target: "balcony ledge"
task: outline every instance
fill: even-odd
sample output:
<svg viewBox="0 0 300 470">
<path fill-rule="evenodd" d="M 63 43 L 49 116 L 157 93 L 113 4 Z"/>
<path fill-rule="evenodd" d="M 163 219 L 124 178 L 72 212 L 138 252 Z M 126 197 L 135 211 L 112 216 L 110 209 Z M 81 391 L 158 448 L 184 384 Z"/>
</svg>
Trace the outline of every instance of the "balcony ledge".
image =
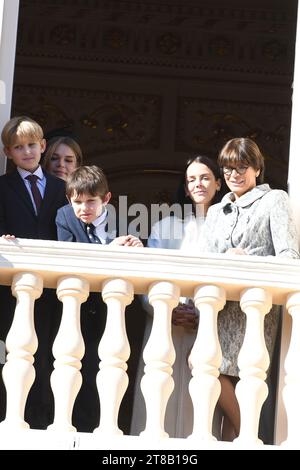
<svg viewBox="0 0 300 470">
<path fill-rule="evenodd" d="M 181 296 L 192 296 L 194 288 L 202 284 L 215 284 L 226 289 L 228 300 L 239 300 L 241 290 L 250 286 L 265 288 L 269 290 L 273 297 L 273 303 L 284 304 L 287 294 L 300 290 L 300 261 L 288 258 L 228 255 L 227 254 L 191 255 L 184 251 L 146 248 L 130 248 L 107 245 L 103 246 L 78 243 L 22 239 L 9 240 L 1 239 L 0 244 L 0 282 L 4 285 L 11 285 L 13 275 L 21 271 L 40 273 L 44 280 L 44 287 L 55 288 L 60 277 L 67 274 L 82 276 L 89 281 L 91 291 L 99 291 L 103 281 L 107 279 L 125 277 L 134 284 L 136 294 L 146 293 L 151 283 L 155 281 L 172 281 L 178 283 L 181 289 Z"/>
<path fill-rule="evenodd" d="M 278 450 L 283 448 L 279 446 L 257 445 L 240 445 L 233 443 L 217 441 L 200 441 L 193 439 L 166 438 L 164 439 L 148 439 L 136 436 L 105 437 L 101 435 L 86 433 L 74 433 L 45 431 L 30 429 L 28 430 L 16 431 L 8 432 L 0 429 L 0 435 L 1 449 L 12 450 L 92 450 L 107 451 L 122 450 L 127 451 L 150 450 L 154 451 L 157 450 L 174 451 L 180 453 L 187 451 L 190 455 L 191 451 L 211 450 Z"/>
</svg>

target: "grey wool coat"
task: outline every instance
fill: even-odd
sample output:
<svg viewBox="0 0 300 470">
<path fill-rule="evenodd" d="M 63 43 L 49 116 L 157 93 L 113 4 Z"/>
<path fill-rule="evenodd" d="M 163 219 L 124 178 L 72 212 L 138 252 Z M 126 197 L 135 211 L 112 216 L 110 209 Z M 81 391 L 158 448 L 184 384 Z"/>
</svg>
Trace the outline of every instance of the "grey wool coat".
<svg viewBox="0 0 300 470">
<path fill-rule="evenodd" d="M 235 200 L 232 193 L 225 194 L 221 202 L 210 207 L 203 229 L 203 236 L 200 251 L 224 253 L 230 248 L 242 248 L 248 255 L 269 256 L 280 256 L 294 258 L 299 258 L 297 232 L 292 217 L 287 193 L 281 190 L 272 190 L 267 183 L 254 188 Z"/>
<path fill-rule="evenodd" d="M 262 184 L 252 189 L 236 200 L 233 197 L 233 193 L 229 193 L 224 196 L 221 202 L 209 208 L 206 220 L 203 226 L 203 237 L 201 243 L 201 251 L 224 253 L 230 248 L 242 248 L 248 255 L 269 256 L 280 256 L 294 258 L 299 258 L 297 234 L 292 217 L 287 193 L 281 190 L 271 190 L 268 184 Z M 239 371 L 237 363 L 238 355 L 244 339 L 246 324 L 246 316 L 241 310 L 238 302 L 227 302 L 224 309 L 218 315 L 218 330 L 220 343 L 223 355 L 220 373 L 225 375 L 238 376 Z M 266 344 L 271 360 L 278 327 L 280 311 L 280 306 L 273 306 L 271 310 L 265 317 L 264 328 Z"/>
</svg>

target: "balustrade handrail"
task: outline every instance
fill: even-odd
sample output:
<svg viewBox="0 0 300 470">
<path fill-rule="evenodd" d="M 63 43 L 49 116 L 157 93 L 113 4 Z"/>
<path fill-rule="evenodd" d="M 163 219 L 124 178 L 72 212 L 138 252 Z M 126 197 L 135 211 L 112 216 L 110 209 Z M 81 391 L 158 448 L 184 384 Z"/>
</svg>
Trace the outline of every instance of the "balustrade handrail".
<svg viewBox="0 0 300 470">
<path fill-rule="evenodd" d="M 80 327 L 80 306 L 87 298 L 89 291 L 100 292 L 107 307 L 106 327 L 99 345 L 100 368 L 96 380 L 102 413 L 100 423 L 96 431 L 102 435 L 119 435 L 118 410 L 128 384 L 127 366 L 130 350 L 125 325 L 125 309 L 131 302 L 134 294 L 147 294 L 155 312 L 150 338 L 144 350 L 145 372 L 141 384 L 147 410 L 147 421 L 143 436 L 149 438 L 166 436 L 163 423 L 167 403 L 174 386 L 172 371 L 175 355 L 171 334 L 172 309 L 178 304 L 180 295 L 193 298 L 202 316 L 196 340 L 191 353 L 192 377 L 189 388 L 194 408 L 194 426 L 192 435 L 197 441 L 214 439 L 211 433 L 212 416 L 220 391 L 218 378 L 221 355 L 217 332 L 217 317 L 226 300 L 238 300 L 247 317 L 245 340 L 239 355 L 240 379 L 237 394 L 243 419 L 239 439 L 240 444 L 255 444 L 259 442 L 257 438 L 258 423 L 261 407 L 267 395 L 266 374 L 269 359 L 263 338 L 264 318 L 273 303 L 286 305 L 294 323 L 289 353 L 285 362 L 286 376 L 284 394 L 289 422 L 288 442 L 298 446 L 298 415 L 295 411 L 295 404 L 300 388 L 300 377 L 297 371 L 299 350 L 300 272 L 300 260 L 286 258 L 249 256 L 226 254 L 196 254 L 186 251 L 143 248 L 135 248 L 40 240 L 18 239 L 10 240 L 0 239 L 0 284 L 10 286 L 17 299 L 14 317 L 6 342 L 8 359 L 2 372 L 7 391 L 7 414 L 3 425 L 12 429 L 29 427 L 23 419 L 25 400 L 34 381 L 34 355 L 38 345 L 34 325 L 34 301 L 41 296 L 43 288 L 55 288 L 63 306 L 62 320 L 53 347 L 55 361 L 50 380 L 55 400 L 55 418 L 49 429 L 73 431 L 71 416 L 75 398 L 80 388 L 82 379 L 80 371 L 84 348 Z"/>
<path fill-rule="evenodd" d="M 13 275 L 21 271 L 28 271 L 36 273 L 42 273 L 45 287 L 56 288 L 58 279 L 64 274 L 72 274 L 82 276 L 89 281 L 91 291 L 99 291 L 104 280 L 116 277 L 123 277 L 133 283 L 136 295 L 146 293 L 152 281 L 175 281 L 180 287 L 182 296 L 192 296 L 194 288 L 202 284 L 216 284 L 226 289 L 227 300 L 239 300 L 241 290 L 249 286 L 254 287 L 266 288 L 272 295 L 273 303 L 281 304 L 285 303 L 287 295 L 300 290 L 300 260 L 286 258 L 232 255 L 226 254 L 190 254 L 185 251 L 145 248 L 130 248 L 107 245 L 103 246 L 97 246 L 81 243 L 20 239 L 10 240 L 1 239 L 0 244 L 0 284 L 5 285 L 11 285 Z"/>
</svg>

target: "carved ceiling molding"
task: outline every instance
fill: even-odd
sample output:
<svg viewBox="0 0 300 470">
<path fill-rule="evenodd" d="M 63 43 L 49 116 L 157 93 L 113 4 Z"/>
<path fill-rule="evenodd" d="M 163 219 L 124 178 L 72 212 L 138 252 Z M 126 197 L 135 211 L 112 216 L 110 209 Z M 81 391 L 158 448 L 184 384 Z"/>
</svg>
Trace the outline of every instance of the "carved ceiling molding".
<svg viewBox="0 0 300 470">
<path fill-rule="evenodd" d="M 284 186 L 283 180 L 287 177 L 287 172 L 289 149 L 289 135 L 290 131 L 289 124 L 290 120 L 291 106 L 281 104 L 240 102 L 217 100 L 206 100 L 201 98 L 187 97 L 180 97 L 178 101 L 176 140 L 176 151 L 204 152 L 216 156 L 218 152 L 229 139 L 236 137 L 250 137 L 260 145 L 266 158 L 266 173 L 271 181 L 276 181 L 279 186 Z"/>
<path fill-rule="evenodd" d="M 44 60 L 50 59 L 92 62 L 95 69 L 99 68 L 105 64 L 125 64 L 129 66 L 139 65 L 166 67 L 165 72 L 175 73 L 185 71 L 210 70 L 216 73 L 225 71 L 269 75 L 290 76 L 293 69 L 294 46 L 293 42 L 296 23 L 295 7 L 296 1 L 292 0 L 283 7 L 274 7 L 253 6 L 249 3 L 241 6 L 241 2 L 161 1 L 116 1 L 112 0 L 78 1 L 47 1 L 23 0 L 20 5 L 21 9 L 17 48 L 17 57 L 23 60 L 34 57 Z M 46 16 L 48 21 L 42 21 Z"/>
<path fill-rule="evenodd" d="M 201 0 L 91 0 L 42 0 L 21 0 L 22 8 L 33 11 L 40 7 L 42 13 L 48 13 L 54 10 L 59 17 L 66 8 L 69 8 L 70 17 L 78 18 L 93 17 L 95 10 L 102 11 L 106 20 L 110 19 L 115 21 L 124 18 L 135 16 L 135 18 L 140 19 L 143 23 L 154 22 L 158 19 L 161 21 L 165 19 L 165 15 L 174 15 L 176 20 L 171 22 L 176 24 L 184 21 L 191 17 L 216 17 L 233 18 L 241 20 L 259 20 L 264 21 L 267 19 L 278 20 L 282 21 L 290 17 L 295 11 L 296 3 L 291 1 L 284 3 L 280 0 L 253 0 L 249 3 L 238 0 Z M 148 17 L 140 17 L 145 13 L 149 13 Z M 114 15 L 112 18 L 112 11 Z"/>
<path fill-rule="evenodd" d="M 110 188 L 112 191 L 112 203 L 117 209 L 120 203 L 119 196 L 127 196 L 126 203 L 128 207 L 135 203 L 143 203 L 147 205 L 154 204 L 161 204 L 165 203 L 172 204 L 179 184 L 182 178 L 182 173 L 183 169 L 178 170 L 172 169 L 167 170 L 159 167 L 151 170 L 147 169 L 124 168 L 117 171 L 105 171 L 108 177 Z M 124 200 L 121 205 L 125 204 Z"/>
<path fill-rule="evenodd" d="M 85 151 L 89 154 L 100 154 L 119 151 L 157 148 L 159 144 L 159 129 L 161 118 L 161 97 L 154 95 L 147 94 L 104 91 L 97 91 L 24 85 L 15 85 L 14 89 L 13 110 L 13 115 L 29 114 L 41 124 L 46 132 L 54 128 L 67 127 L 75 129 L 81 140 L 85 142 Z"/>
</svg>

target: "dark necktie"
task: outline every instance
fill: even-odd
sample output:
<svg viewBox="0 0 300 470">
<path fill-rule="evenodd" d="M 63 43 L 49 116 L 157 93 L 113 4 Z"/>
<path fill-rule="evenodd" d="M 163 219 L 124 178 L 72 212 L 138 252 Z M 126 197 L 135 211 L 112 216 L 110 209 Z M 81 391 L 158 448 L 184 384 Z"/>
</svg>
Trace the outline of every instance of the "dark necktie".
<svg viewBox="0 0 300 470">
<path fill-rule="evenodd" d="M 95 232 L 95 226 L 92 224 L 86 224 L 86 231 L 89 239 L 91 243 L 101 243 L 100 239 L 98 237 Z"/>
<path fill-rule="evenodd" d="M 26 178 L 30 183 L 32 195 L 34 200 L 37 212 L 38 214 L 42 203 L 42 197 L 37 185 L 38 176 L 34 175 L 28 175 Z"/>
</svg>

